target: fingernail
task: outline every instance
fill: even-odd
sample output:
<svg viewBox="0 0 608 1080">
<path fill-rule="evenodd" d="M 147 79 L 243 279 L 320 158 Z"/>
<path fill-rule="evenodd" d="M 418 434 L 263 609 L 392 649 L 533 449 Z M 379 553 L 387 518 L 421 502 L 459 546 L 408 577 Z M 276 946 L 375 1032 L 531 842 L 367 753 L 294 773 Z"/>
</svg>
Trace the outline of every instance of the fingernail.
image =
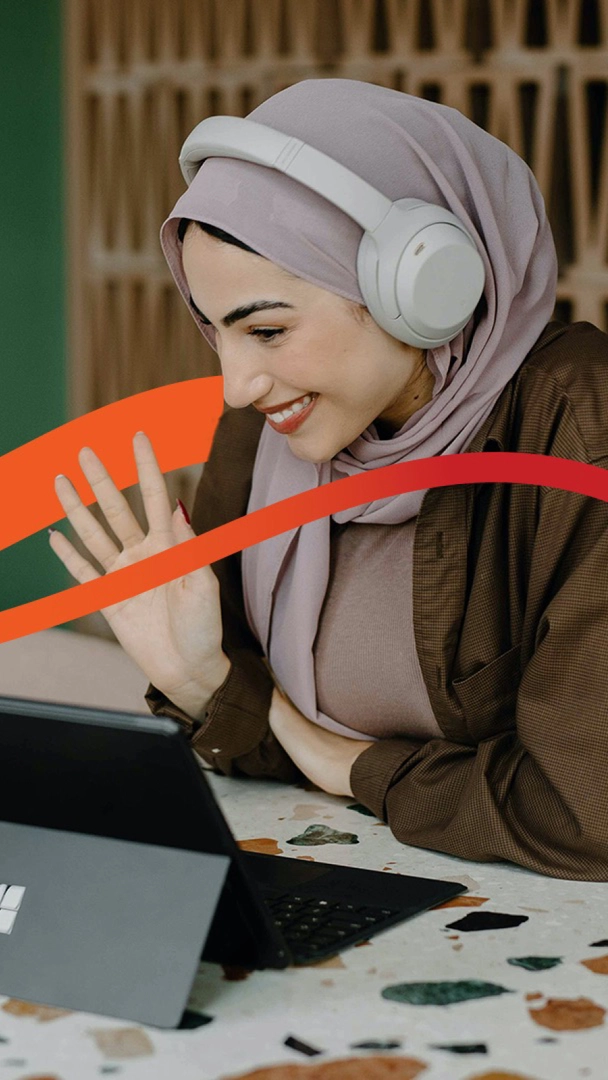
<svg viewBox="0 0 608 1080">
<path fill-rule="evenodd" d="M 54 534 L 54 533 L 56 530 L 50 527 L 47 530 L 48 534 L 50 535 Z"/>
<path fill-rule="evenodd" d="M 186 522 L 189 526 L 191 522 L 190 517 L 186 508 L 181 499 L 177 498 L 176 503 L 179 507 Z"/>
</svg>

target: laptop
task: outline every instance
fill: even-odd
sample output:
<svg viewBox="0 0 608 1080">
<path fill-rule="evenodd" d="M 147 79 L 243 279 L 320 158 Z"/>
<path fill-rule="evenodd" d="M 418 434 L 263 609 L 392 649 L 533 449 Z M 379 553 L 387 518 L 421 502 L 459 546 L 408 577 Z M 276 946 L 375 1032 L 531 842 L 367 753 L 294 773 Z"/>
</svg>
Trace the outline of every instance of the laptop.
<svg viewBox="0 0 608 1080">
<path fill-rule="evenodd" d="M 165 1027 L 179 1026 L 200 959 L 248 968 L 280 968 L 319 961 L 465 891 L 461 884 L 240 851 L 182 728 L 171 719 L 0 696 L 0 994 Z"/>
</svg>

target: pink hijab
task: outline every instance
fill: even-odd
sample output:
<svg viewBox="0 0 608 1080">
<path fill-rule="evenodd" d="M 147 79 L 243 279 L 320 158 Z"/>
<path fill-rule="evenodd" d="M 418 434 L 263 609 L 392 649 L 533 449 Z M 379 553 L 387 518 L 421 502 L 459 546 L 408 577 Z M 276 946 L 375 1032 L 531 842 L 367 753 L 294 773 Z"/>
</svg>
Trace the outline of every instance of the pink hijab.
<svg viewBox="0 0 608 1080">
<path fill-rule="evenodd" d="M 368 83 L 344 79 L 304 80 L 274 95 L 250 113 L 249 118 L 301 139 L 340 161 L 392 199 L 415 197 L 447 207 L 461 219 L 477 242 L 486 270 L 486 286 L 476 314 L 452 343 L 427 352 L 427 363 L 436 380 L 432 400 L 413 416 L 389 439 L 381 439 L 373 423 L 330 461 L 317 464 L 298 460 L 291 452 L 286 438 L 265 425 L 259 442 L 248 509 L 253 510 L 339 478 L 415 458 L 458 453 L 465 450 L 545 326 L 554 308 L 557 269 L 555 250 L 540 191 L 529 168 L 512 150 L 451 108 Z M 207 159 L 161 229 L 162 248 L 183 297 L 190 300 L 176 231 L 181 217 L 217 225 L 291 273 L 344 297 L 363 303 L 356 276 L 356 256 L 362 230 L 356 223 L 322 197 L 275 170 L 233 159 Z M 246 615 L 281 686 L 304 715 L 322 726 L 356 738 L 357 734 L 317 709 L 313 648 L 329 578 L 330 523 L 327 517 L 242 551 L 242 571 Z M 337 522 L 399 524 L 417 516 L 425 491 L 379 500 L 333 515 Z M 215 347 L 215 332 L 192 313 L 206 339 Z"/>
</svg>

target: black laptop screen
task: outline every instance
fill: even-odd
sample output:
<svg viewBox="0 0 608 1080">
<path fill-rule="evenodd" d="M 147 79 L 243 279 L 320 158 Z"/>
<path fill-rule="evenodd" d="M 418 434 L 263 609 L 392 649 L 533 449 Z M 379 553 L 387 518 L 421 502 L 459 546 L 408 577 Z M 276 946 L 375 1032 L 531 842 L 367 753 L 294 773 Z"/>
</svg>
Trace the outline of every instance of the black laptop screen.
<svg viewBox="0 0 608 1080">
<path fill-rule="evenodd" d="M 16 699 L 0 698 L 0 820 L 214 853 L 226 852 L 226 843 L 233 844 L 227 829 L 222 837 L 201 820 L 201 797 L 205 798 L 206 785 L 202 785 L 198 767 L 186 739 L 175 722 L 157 718 Z"/>
</svg>

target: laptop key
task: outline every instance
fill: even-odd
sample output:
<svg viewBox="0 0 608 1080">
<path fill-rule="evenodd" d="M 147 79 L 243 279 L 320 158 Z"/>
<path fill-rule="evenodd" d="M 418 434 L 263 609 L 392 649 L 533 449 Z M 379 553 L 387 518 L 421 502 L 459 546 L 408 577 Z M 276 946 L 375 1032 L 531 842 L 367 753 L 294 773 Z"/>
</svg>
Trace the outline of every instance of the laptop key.
<svg viewBox="0 0 608 1080">
<path fill-rule="evenodd" d="M 348 932 L 355 933 L 366 928 L 372 924 L 367 923 L 363 920 L 356 920 L 344 918 L 338 919 L 334 916 L 329 924 L 332 928 L 337 927 L 341 928 Z"/>
<path fill-rule="evenodd" d="M 364 907 L 357 908 L 358 915 L 366 915 L 373 916 L 377 919 L 384 918 L 397 914 L 397 911 L 393 909 L 388 909 L 372 907 Z"/>
</svg>

